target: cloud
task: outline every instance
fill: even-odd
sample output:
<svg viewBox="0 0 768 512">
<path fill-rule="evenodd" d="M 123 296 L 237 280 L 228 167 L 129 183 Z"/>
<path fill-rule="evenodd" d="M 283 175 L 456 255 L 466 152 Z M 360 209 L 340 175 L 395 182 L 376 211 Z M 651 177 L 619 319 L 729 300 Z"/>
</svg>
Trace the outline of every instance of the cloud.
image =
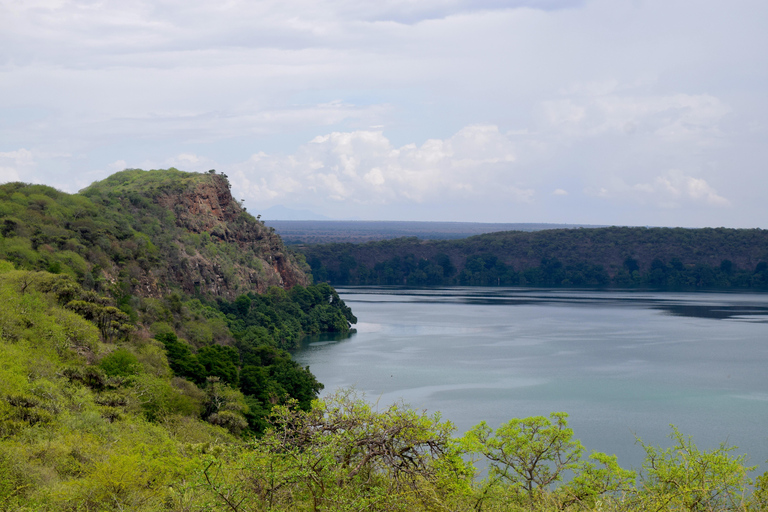
<svg viewBox="0 0 768 512">
<path fill-rule="evenodd" d="M 695 204 L 718 207 L 730 206 L 731 202 L 726 198 L 720 195 L 706 180 L 685 174 L 679 170 L 670 170 L 666 174 L 655 177 L 652 181 L 637 183 L 629 185 L 618 179 L 614 179 L 610 186 L 586 190 L 587 194 L 607 199 L 624 201 L 628 199 L 641 204 L 650 203 L 662 208 L 680 208 L 686 204 L 690 205 Z"/>
<path fill-rule="evenodd" d="M 601 223 L 754 225 L 764 209 L 767 101 L 765 76 L 768 54 L 752 50 L 768 45 L 768 3 L 755 0 L 732 2 L 701 0 L 694 11 L 686 0 L 385 0 L 374 2 L 355 0 L 171 1 L 0 0 L 0 153 L 29 147 L 35 162 L 26 166 L 9 157 L 0 158 L 1 178 L 49 183 L 69 190 L 125 167 L 169 167 L 200 171 L 214 168 L 243 183 L 242 197 L 298 206 L 305 204 L 326 215 L 362 217 L 439 218 L 559 222 L 585 212 L 582 222 Z M 693 182 L 664 173 L 668 169 L 682 169 Z M 552 190 L 560 186 L 569 193 L 567 202 Z M 718 208 L 719 198 L 727 198 L 734 208 Z M 662 204 L 681 206 L 673 211 L 658 208 Z"/>
<path fill-rule="evenodd" d="M 567 196 L 568 194 L 568 192 L 566 190 L 559 188 L 552 192 L 553 195 L 560 196 Z"/>
<path fill-rule="evenodd" d="M 715 206 L 726 206 L 731 203 L 725 198 L 717 194 L 716 190 L 709 185 L 706 181 L 702 179 L 684 175 L 681 171 L 675 170 L 671 170 L 664 176 L 657 177 L 651 189 L 651 193 L 655 193 L 662 197 L 666 196 L 675 199 L 679 198 L 704 203 Z"/>
<path fill-rule="evenodd" d="M 707 94 L 692 95 L 688 94 L 634 96 L 614 94 L 602 94 L 598 92 L 589 97 L 557 99 L 542 102 L 542 111 L 545 122 L 549 127 L 571 138 L 594 137 L 609 133 L 626 134 L 644 132 L 662 141 L 674 143 L 686 142 L 709 143 L 714 138 L 722 135 L 719 125 L 725 115 L 731 112 L 731 108 L 717 97 Z"/>
<path fill-rule="evenodd" d="M 334 201 L 361 204 L 388 204 L 398 202 L 420 203 L 438 200 L 443 201 L 451 197 L 465 200 L 488 195 L 502 195 L 513 201 L 531 202 L 533 190 L 516 186 L 513 166 L 515 149 L 510 137 L 499 132 L 498 127 L 491 125 L 472 125 L 462 129 L 448 139 L 430 139 L 420 145 L 408 144 L 397 147 L 380 131 L 335 132 L 316 137 L 292 155 L 269 155 L 262 152 L 254 155 L 246 162 L 234 166 L 233 185 L 247 197 L 265 206 L 279 202 L 287 202 L 316 204 L 327 197 Z"/>
</svg>

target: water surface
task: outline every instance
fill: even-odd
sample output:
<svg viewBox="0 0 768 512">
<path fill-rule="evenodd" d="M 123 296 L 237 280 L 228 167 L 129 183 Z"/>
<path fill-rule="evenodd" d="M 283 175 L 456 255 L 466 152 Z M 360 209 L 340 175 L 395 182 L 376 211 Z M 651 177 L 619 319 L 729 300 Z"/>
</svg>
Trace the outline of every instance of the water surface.
<svg viewBox="0 0 768 512">
<path fill-rule="evenodd" d="M 751 463 L 768 470 L 768 342 L 768 295 L 749 293 L 691 293 L 493 288 L 402 289 L 361 287 L 337 289 L 359 320 L 356 334 L 339 341 L 308 341 L 294 356 L 324 383 L 326 394 L 339 387 L 353 386 L 366 393 L 369 400 L 385 404 L 401 399 L 415 408 L 440 411 L 462 431 L 484 420 L 494 427 L 509 419 L 562 411 L 570 413 L 570 425 L 587 449 L 617 454 L 623 467 L 640 467 L 644 453 L 635 436 L 655 445 L 667 443 L 670 423 L 692 436 L 699 447 L 714 448 L 722 442 L 739 446 L 737 453 L 748 453 Z"/>
</svg>

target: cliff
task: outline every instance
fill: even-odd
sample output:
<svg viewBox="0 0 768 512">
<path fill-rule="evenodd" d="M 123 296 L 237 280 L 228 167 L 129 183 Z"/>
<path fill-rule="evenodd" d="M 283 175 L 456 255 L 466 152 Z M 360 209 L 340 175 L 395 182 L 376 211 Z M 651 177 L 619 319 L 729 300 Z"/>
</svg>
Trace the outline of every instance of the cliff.
<svg viewBox="0 0 768 512">
<path fill-rule="evenodd" d="M 288 289 L 297 284 L 306 285 L 308 280 L 299 263 L 287 250 L 277 234 L 251 215 L 232 197 L 226 176 L 213 173 L 199 174 L 170 170 L 125 170 L 82 190 L 81 194 L 133 219 L 134 228 L 151 236 L 154 219 L 160 222 L 162 235 L 155 238 L 163 257 L 157 266 L 140 271 L 138 295 L 162 296 L 176 287 L 187 293 L 221 297 L 231 300 L 248 291 L 264 292 L 269 286 L 279 286 Z"/>
<path fill-rule="evenodd" d="M 288 289 L 298 284 L 306 285 L 309 281 L 300 261 L 288 252 L 277 234 L 251 215 L 232 197 L 226 175 L 187 173 L 175 169 L 147 171 L 133 169 L 120 172 L 93 184 L 76 194 L 66 194 L 50 187 L 20 183 L 0 185 L 0 257 L 14 262 L 17 268 L 69 273 L 86 287 L 108 292 L 117 297 L 162 297 L 175 291 L 193 295 L 231 300 L 247 292 L 265 292 L 271 285 Z"/>
</svg>

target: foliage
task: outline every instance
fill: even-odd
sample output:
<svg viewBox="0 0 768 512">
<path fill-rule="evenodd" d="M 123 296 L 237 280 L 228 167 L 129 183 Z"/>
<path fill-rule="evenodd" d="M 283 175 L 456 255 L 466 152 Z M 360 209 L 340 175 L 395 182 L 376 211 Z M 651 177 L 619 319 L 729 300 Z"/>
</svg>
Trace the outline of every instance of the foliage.
<svg viewBox="0 0 768 512">
<path fill-rule="evenodd" d="M 625 228 L 612 228 L 554 229 L 531 232 L 499 232 L 456 240 L 419 240 L 413 237 L 360 244 L 342 243 L 300 246 L 316 281 L 326 281 L 336 285 L 397 285 L 420 286 L 448 285 L 513 286 L 598 286 L 684 288 L 768 288 L 768 231 L 756 229 L 739 229 Z"/>
<path fill-rule="evenodd" d="M 567 413 L 551 413 L 549 418 L 541 416 L 510 420 L 494 431 L 484 422 L 474 427 L 464 436 L 463 443 L 468 452 L 481 454 L 489 463 L 489 474 L 478 499 L 478 507 L 495 491 L 494 487 L 503 486 L 516 502 L 529 504 L 541 503 L 554 484 L 561 482 L 568 473 L 571 479 L 556 491 L 558 498 L 563 505 L 578 504 L 594 505 L 596 499 L 604 495 L 629 491 L 635 478 L 634 473 L 619 468 L 616 457 L 593 451 L 588 460 L 582 460 L 584 448 L 579 441 L 573 439 L 573 430 L 567 427 Z"/>
<path fill-rule="evenodd" d="M 519 487 L 532 498 L 537 491 L 541 491 L 562 480 L 563 472 L 575 469 L 583 451 L 583 447 L 578 441 L 572 440 L 573 431 L 567 427 L 567 413 L 553 413 L 549 419 L 542 416 L 523 419 L 513 419 L 499 427 L 495 432 L 483 422 L 467 433 L 472 446 L 490 461 L 490 475 L 492 479 L 498 478 L 506 481 L 514 487 Z"/>
<path fill-rule="evenodd" d="M 646 452 L 646 458 L 643 468 L 642 487 L 638 495 L 638 501 L 645 510 L 721 511 L 744 509 L 747 501 L 746 492 L 750 482 L 746 473 L 756 468 L 744 466 L 745 456 L 733 456 L 729 453 L 736 448 L 723 445 L 711 451 L 702 451 L 695 446 L 690 437 L 683 436 L 673 425 L 670 437 L 674 446 L 664 449 L 646 445 L 639 440 Z"/>
<path fill-rule="evenodd" d="M 204 483 L 216 496 L 218 501 L 232 510 L 254 510 L 263 502 L 271 510 L 310 510 L 408 510 L 414 507 L 426 509 L 440 505 L 440 491 L 437 486 L 447 470 L 444 463 L 451 453 L 451 424 L 396 404 L 379 412 L 348 390 L 317 402 L 309 412 L 287 405 L 274 408 L 271 418 L 272 426 L 263 438 L 257 440 L 243 457 L 235 474 L 227 474 L 218 461 L 211 460 L 203 474 Z M 460 458 L 451 457 L 458 469 L 464 468 Z"/>
<path fill-rule="evenodd" d="M 105 357 L 100 361 L 99 365 L 104 372 L 108 376 L 128 377 L 139 373 L 141 369 L 138 359 L 134 354 L 123 348 L 114 351 Z"/>
<path fill-rule="evenodd" d="M 294 348 L 300 339 L 306 335 L 324 332 L 335 332 L 346 333 L 357 320 L 336 291 L 325 283 L 305 287 L 297 285 L 287 292 L 277 287 L 271 287 L 266 294 L 259 295 L 252 293 L 239 296 L 233 303 L 222 299 L 217 300 L 217 306 L 226 316 L 229 326 L 242 351 L 248 347 L 266 344 L 282 348 Z"/>
</svg>

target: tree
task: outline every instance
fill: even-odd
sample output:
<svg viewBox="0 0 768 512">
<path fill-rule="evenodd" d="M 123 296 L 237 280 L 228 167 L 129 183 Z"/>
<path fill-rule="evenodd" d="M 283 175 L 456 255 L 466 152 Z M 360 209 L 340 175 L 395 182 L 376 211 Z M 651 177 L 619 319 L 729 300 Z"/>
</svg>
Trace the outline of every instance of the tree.
<svg viewBox="0 0 768 512">
<path fill-rule="evenodd" d="M 540 416 L 510 420 L 494 431 L 484 422 L 472 428 L 466 435 L 468 451 L 479 452 L 490 461 L 489 477 L 493 480 L 500 480 L 526 492 L 530 498 L 562 479 L 564 471 L 576 469 L 584 449 L 580 442 L 572 439 L 574 431 L 567 427 L 567 413 L 551 413 L 550 419 Z"/>
<path fill-rule="evenodd" d="M 487 496 L 500 486 L 507 486 L 515 494 L 521 493 L 529 503 L 539 501 L 554 484 L 562 481 L 567 471 L 573 477 L 568 483 L 561 486 L 555 492 L 563 506 L 578 503 L 593 505 L 596 498 L 605 494 L 630 491 L 634 482 L 635 474 L 619 467 L 616 458 L 599 452 L 593 452 L 587 461 L 581 460 L 584 448 L 578 440 L 573 439 L 573 430 L 567 427 L 567 414 L 563 412 L 549 414 L 549 418 L 541 416 L 510 420 L 494 431 L 484 422 L 471 429 L 461 441 L 467 453 L 481 453 L 489 462 L 489 477 L 484 484 L 477 500 L 476 508 L 480 508 Z"/>
<path fill-rule="evenodd" d="M 105 357 L 100 361 L 99 365 L 107 376 L 117 376 L 126 377 L 137 374 L 141 371 L 141 366 L 136 356 L 124 348 L 120 348 Z"/>
<path fill-rule="evenodd" d="M 745 494 L 750 481 L 746 474 L 756 468 L 744 466 L 746 455 L 734 456 L 730 454 L 737 447 L 729 447 L 723 444 L 711 451 L 702 451 L 693 444 L 692 439 L 681 434 L 676 427 L 672 425 L 672 432 L 669 436 L 673 441 L 673 447 L 664 449 L 644 444 L 639 438 L 638 441 L 646 451 L 646 459 L 643 466 L 642 486 L 637 496 L 639 504 L 644 510 L 667 510 L 708 511 L 743 510 L 746 502 Z"/>
<path fill-rule="evenodd" d="M 443 485 L 437 485 L 446 474 L 443 467 L 448 459 L 458 468 L 464 467 L 460 457 L 450 457 L 452 424 L 441 421 L 439 416 L 428 416 L 397 403 L 379 412 L 351 391 L 347 390 L 315 402 L 312 410 L 304 411 L 292 405 L 274 407 L 271 419 L 271 426 L 263 438 L 254 442 L 253 449 L 246 452 L 238 474 L 224 475 L 230 470 L 213 460 L 204 473 L 204 483 L 229 510 L 274 509 L 296 509 L 306 502 L 312 510 L 413 510 L 415 503 L 432 510 Z"/>
</svg>

